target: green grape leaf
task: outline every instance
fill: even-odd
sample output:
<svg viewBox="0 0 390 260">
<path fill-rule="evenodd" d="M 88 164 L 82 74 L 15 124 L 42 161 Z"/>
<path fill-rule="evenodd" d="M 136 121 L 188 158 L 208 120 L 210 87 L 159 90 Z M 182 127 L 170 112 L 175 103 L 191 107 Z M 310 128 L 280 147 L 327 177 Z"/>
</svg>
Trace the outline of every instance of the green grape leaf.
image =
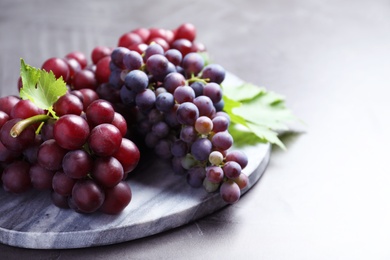
<svg viewBox="0 0 390 260">
<path fill-rule="evenodd" d="M 229 130 L 231 133 L 236 143 L 245 143 L 268 142 L 277 145 L 283 149 L 287 149 L 278 136 L 279 131 L 287 132 L 289 129 L 286 123 L 298 120 L 286 106 L 284 97 L 278 94 L 256 86 L 250 83 L 244 83 L 238 86 L 223 86 L 223 89 L 225 105 L 224 110 L 230 115 L 232 124 Z"/>
<path fill-rule="evenodd" d="M 52 71 L 48 72 L 44 70 L 38 69 L 26 64 L 22 58 L 21 63 L 20 74 L 22 81 L 23 86 L 20 91 L 20 97 L 23 99 L 28 99 L 34 103 L 38 107 L 45 110 L 49 110 L 50 112 L 54 112 L 52 109 L 53 104 L 57 101 L 59 97 L 63 96 L 67 91 L 66 84 L 62 78 L 57 79 Z"/>
</svg>

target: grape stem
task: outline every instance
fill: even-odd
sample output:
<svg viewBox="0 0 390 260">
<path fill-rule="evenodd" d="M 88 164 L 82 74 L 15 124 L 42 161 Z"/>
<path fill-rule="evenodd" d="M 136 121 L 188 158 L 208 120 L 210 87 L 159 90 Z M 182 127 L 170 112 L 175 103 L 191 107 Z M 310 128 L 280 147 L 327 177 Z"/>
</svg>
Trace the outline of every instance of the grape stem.
<svg viewBox="0 0 390 260">
<path fill-rule="evenodd" d="M 45 122 L 52 117 L 48 115 L 44 115 L 40 114 L 41 115 L 36 115 L 22 120 L 18 122 L 12 127 L 10 131 L 10 135 L 15 138 L 19 136 L 26 128 L 34 124 L 38 123 Z"/>
</svg>

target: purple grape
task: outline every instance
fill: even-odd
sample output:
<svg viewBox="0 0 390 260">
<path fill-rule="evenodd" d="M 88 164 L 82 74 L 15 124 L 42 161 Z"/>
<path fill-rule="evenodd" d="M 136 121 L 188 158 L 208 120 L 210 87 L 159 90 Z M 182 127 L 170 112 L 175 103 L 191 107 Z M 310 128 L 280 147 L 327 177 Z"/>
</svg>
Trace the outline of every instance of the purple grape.
<svg viewBox="0 0 390 260">
<path fill-rule="evenodd" d="M 213 103 L 217 103 L 221 101 L 222 97 L 222 90 L 219 84 L 213 82 L 209 82 L 211 83 L 208 83 L 204 86 L 203 95 L 207 96 L 211 99 Z"/>
<path fill-rule="evenodd" d="M 181 104 L 185 102 L 192 102 L 195 97 L 195 93 L 193 89 L 191 87 L 187 86 L 180 86 L 176 88 L 174 92 L 174 97 L 177 103 Z"/>
<path fill-rule="evenodd" d="M 194 125 L 196 121 L 199 116 L 199 111 L 197 107 L 194 103 L 187 102 L 183 102 L 185 103 L 180 104 L 178 108 L 176 113 L 177 115 L 178 122 L 185 125 Z"/>
<path fill-rule="evenodd" d="M 241 167 L 237 162 L 233 161 L 229 161 L 227 162 L 226 162 L 222 169 L 224 173 L 227 178 L 233 179 L 238 178 L 241 173 Z"/>
<path fill-rule="evenodd" d="M 206 138 L 199 138 L 192 144 L 191 149 L 191 153 L 194 157 L 196 160 L 201 161 L 207 160 L 212 150 L 212 144 L 210 140 Z"/>
<path fill-rule="evenodd" d="M 197 166 L 190 168 L 187 173 L 187 183 L 192 187 L 197 188 L 202 186 L 204 178 L 205 178 L 206 174 L 205 168 L 200 166 Z"/>
<path fill-rule="evenodd" d="M 231 147 L 233 143 L 233 139 L 230 133 L 226 131 L 222 131 L 224 132 L 219 132 L 214 135 L 211 140 L 212 144 L 219 149 L 223 150 L 227 150 Z"/>
<path fill-rule="evenodd" d="M 168 112 L 172 109 L 175 104 L 174 96 L 170 93 L 168 92 L 164 92 L 166 93 L 162 93 L 157 96 L 155 103 L 157 109 L 163 112 Z"/>
<path fill-rule="evenodd" d="M 154 106 L 156 99 L 156 97 L 153 91 L 149 89 L 146 89 L 146 90 L 136 95 L 135 102 L 138 107 L 141 111 L 146 111 L 150 109 Z"/>
<path fill-rule="evenodd" d="M 225 78 L 225 74 L 226 74 L 225 70 L 221 65 L 215 64 L 209 64 L 203 68 L 202 74 L 202 78 L 204 79 L 208 79 L 210 82 L 214 82 L 218 84 L 221 84 Z"/>
<path fill-rule="evenodd" d="M 125 77 L 124 82 L 126 87 L 133 91 L 137 93 L 143 92 L 147 88 L 149 83 L 149 79 L 146 73 L 140 70 L 131 70 Z"/>
<path fill-rule="evenodd" d="M 228 203 L 231 204 L 236 203 L 239 199 L 241 195 L 240 189 L 237 183 L 233 182 L 232 180 L 228 180 L 228 181 L 223 182 L 220 187 L 220 194 L 223 200 Z"/>
<path fill-rule="evenodd" d="M 136 70 L 140 69 L 143 63 L 143 60 L 142 55 L 135 51 L 130 50 L 132 51 L 129 52 L 124 54 L 123 59 L 123 63 L 127 70 Z"/>
</svg>

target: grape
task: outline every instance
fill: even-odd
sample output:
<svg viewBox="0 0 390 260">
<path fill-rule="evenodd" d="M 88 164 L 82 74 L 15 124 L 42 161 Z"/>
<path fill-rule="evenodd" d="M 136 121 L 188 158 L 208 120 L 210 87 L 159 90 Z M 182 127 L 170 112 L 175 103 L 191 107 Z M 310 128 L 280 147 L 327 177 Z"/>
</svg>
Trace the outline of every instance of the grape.
<svg viewBox="0 0 390 260">
<path fill-rule="evenodd" d="M 20 98 L 12 95 L 10 95 L 8 96 L 0 97 L 0 111 L 2 111 L 6 113 L 6 114 L 10 116 L 11 112 L 11 111 L 16 104 L 20 101 Z"/>
<path fill-rule="evenodd" d="M 52 187 L 54 191 L 58 194 L 63 196 L 67 196 L 71 195 L 73 187 L 76 182 L 76 179 L 74 179 L 69 176 L 62 171 L 58 171 L 53 175 L 52 182 Z"/>
<path fill-rule="evenodd" d="M 182 62 L 182 66 L 188 78 L 189 78 L 192 76 L 197 76 L 202 70 L 204 66 L 204 61 L 201 55 L 197 53 L 193 52 L 186 55 L 185 55 Z"/>
<path fill-rule="evenodd" d="M 124 138 L 122 138 L 122 140 L 118 150 L 111 156 L 115 157 L 121 164 L 125 175 L 129 173 L 135 169 L 138 164 L 140 157 L 140 152 L 138 148 L 134 142 L 128 139 Z"/>
<path fill-rule="evenodd" d="M 219 84 L 212 82 L 208 83 L 204 86 L 203 94 L 211 99 L 213 103 L 217 103 L 221 101 L 222 97 L 222 90 Z"/>
<path fill-rule="evenodd" d="M 249 183 L 249 179 L 247 175 L 243 173 L 242 173 L 236 178 L 232 179 L 236 184 L 237 182 L 237 184 L 241 190 L 247 187 Z"/>
<path fill-rule="evenodd" d="M 33 102 L 27 99 L 25 100 L 21 100 L 15 104 L 10 113 L 10 117 L 12 118 L 16 118 L 25 119 L 36 115 L 43 114 L 44 114 L 44 111 L 36 106 Z"/>
<path fill-rule="evenodd" d="M 146 67 L 149 73 L 157 79 L 159 80 L 163 80 L 164 78 L 168 73 L 168 64 L 169 62 L 166 57 L 162 54 L 155 54 L 151 56 L 146 60 Z"/>
<path fill-rule="evenodd" d="M 181 64 L 182 60 L 182 56 L 181 52 L 175 49 L 170 49 L 166 51 L 164 55 L 168 60 L 168 61 L 172 63 L 173 65 L 178 66 Z"/>
<path fill-rule="evenodd" d="M 187 125 L 182 128 L 180 132 L 180 139 L 185 142 L 188 143 L 192 143 L 197 139 L 198 135 L 198 134 L 194 127 L 192 126 Z"/>
<path fill-rule="evenodd" d="M 53 134 L 54 138 L 58 144 L 60 146 L 65 149 L 71 150 L 78 149 L 85 144 L 90 133 L 89 127 L 87 121 L 80 116 L 68 114 L 59 118 L 54 125 L 53 130 Z"/>
<path fill-rule="evenodd" d="M 196 37 L 196 28 L 193 24 L 189 23 L 184 23 L 177 28 L 176 32 L 175 39 L 179 39 L 183 38 L 189 40 L 191 43 Z"/>
<path fill-rule="evenodd" d="M 67 152 L 67 150 L 58 145 L 58 144 L 54 139 L 50 139 L 48 140 L 43 142 L 40 147 L 38 151 L 37 158 L 38 163 L 45 168 L 52 171 L 61 169 L 62 167 L 62 161 L 64 157 Z"/>
<path fill-rule="evenodd" d="M 226 162 L 222 169 L 227 178 L 233 179 L 238 178 L 241 173 L 241 167 L 237 162 L 231 161 L 227 161 L 229 162 Z"/>
<path fill-rule="evenodd" d="M 34 142 L 35 138 L 35 131 L 33 126 L 29 126 L 25 129 L 17 136 L 15 137 L 11 136 L 10 130 L 15 126 L 15 124 L 22 120 L 19 118 L 15 118 L 17 119 L 12 119 L 6 122 L 2 127 L 0 131 L 0 139 L 3 145 L 8 149 L 12 151 L 20 152 L 27 148 L 28 146 Z"/>
<path fill-rule="evenodd" d="M 142 55 L 135 51 L 131 51 L 129 52 L 124 54 L 123 59 L 123 63 L 126 69 L 130 70 L 139 70 L 141 67 L 143 63 L 143 60 Z"/>
<path fill-rule="evenodd" d="M 55 119 L 51 118 L 52 119 L 48 119 L 43 125 L 41 129 L 41 133 L 40 135 L 43 141 L 49 140 L 50 139 L 54 139 L 53 128 L 54 130 L 54 125 L 56 121 Z"/>
<path fill-rule="evenodd" d="M 206 176 L 207 180 L 213 183 L 221 183 L 221 180 L 222 182 L 224 176 L 224 172 L 222 168 L 217 166 L 210 166 L 206 168 Z"/>
<path fill-rule="evenodd" d="M 152 90 L 148 89 L 146 89 L 146 90 L 137 94 L 135 98 L 135 102 L 141 111 L 146 111 L 152 108 L 153 108 L 154 105 L 156 100 L 156 97 Z"/>
<path fill-rule="evenodd" d="M 154 108 L 150 110 L 147 115 L 147 120 L 152 124 L 154 124 L 162 121 L 164 117 L 164 115 L 157 109 Z"/>
<path fill-rule="evenodd" d="M 112 51 L 111 56 L 111 62 L 117 66 L 117 67 L 122 69 L 125 67 L 123 63 L 123 59 L 125 55 L 126 55 L 131 51 L 127 48 L 123 47 L 117 47 Z"/>
<path fill-rule="evenodd" d="M 127 133 L 127 122 L 123 115 L 117 112 L 115 112 L 114 115 L 114 117 L 111 123 L 112 124 L 117 127 L 120 131 L 123 138 Z"/>
<path fill-rule="evenodd" d="M 73 81 L 75 73 L 81 70 L 81 67 L 77 60 L 73 59 L 70 59 L 66 58 L 63 60 L 67 63 L 69 71 L 69 75 L 66 83 L 69 85 L 71 85 Z"/>
<path fill-rule="evenodd" d="M 161 158 L 166 159 L 172 158 L 171 157 L 172 155 L 170 149 L 171 143 L 169 140 L 165 139 L 160 139 L 156 144 L 154 148 L 155 154 Z"/>
<path fill-rule="evenodd" d="M 194 157 L 196 160 L 201 161 L 207 160 L 212 150 L 212 144 L 210 140 L 206 138 L 199 138 L 192 144 L 191 149 L 191 153 Z"/>
<path fill-rule="evenodd" d="M 175 103 L 175 101 L 174 97 L 171 93 L 167 92 L 163 93 L 162 93 L 157 96 L 155 103 L 157 109 L 163 112 L 169 112 L 173 107 Z"/>
<path fill-rule="evenodd" d="M 219 132 L 214 135 L 211 140 L 212 144 L 219 149 L 223 150 L 227 150 L 231 147 L 233 143 L 233 139 L 230 133 L 226 131 L 222 131 L 224 132 Z"/>
<path fill-rule="evenodd" d="M 99 99 L 99 97 L 97 93 L 94 90 L 90 89 L 82 89 L 78 90 L 80 91 L 83 97 L 82 99 L 83 105 L 84 110 L 95 100 Z"/>
<path fill-rule="evenodd" d="M 193 102 L 195 104 L 199 111 L 199 116 L 206 116 L 211 118 L 215 112 L 215 108 L 214 108 L 212 100 L 209 97 L 205 96 L 201 95 L 203 96 L 199 96 L 194 99 Z"/>
<path fill-rule="evenodd" d="M 8 149 L 4 146 L 2 142 L 0 142 L 0 162 L 7 163 L 9 163 L 13 161 L 19 157 L 22 153 L 21 151 L 13 151 Z"/>
<path fill-rule="evenodd" d="M 105 100 L 101 99 L 100 99 L 93 101 L 87 108 L 85 112 L 87 119 L 88 123 L 93 126 L 94 126 L 105 123 L 110 123 L 114 120 L 115 111 L 111 104 Z"/>
<path fill-rule="evenodd" d="M 226 117 L 219 115 L 221 116 L 215 116 L 212 120 L 213 125 L 213 129 L 212 129 L 214 133 L 220 132 L 227 131 L 229 126 L 230 122 Z"/>
<path fill-rule="evenodd" d="M 149 82 L 149 81 L 148 77 L 146 73 L 140 70 L 131 70 L 126 76 L 124 82 L 126 87 L 135 92 L 138 93 L 145 91 L 148 86 Z"/>
<path fill-rule="evenodd" d="M 196 166 L 189 169 L 187 175 L 187 183 L 192 187 L 197 188 L 202 186 L 204 178 L 205 178 L 206 174 L 204 167 L 198 166 Z"/>
<path fill-rule="evenodd" d="M 163 121 L 162 121 L 155 123 L 152 127 L 152 131 L 157 137 L 162 138 L 167 137 L 170 131 L 168 124 Z"/>
<path fill-rule="evenodd" d="M 181 157 L 186 155 L 188 151 L 188 148 L 187 143 L 179 139 L 172 143 L 171 150 L 172 155 L 176 157 Z"/>
<path fill-rule="evenodd" d="M 189 153 L 187 154 L 183 157 L 182 156 L 181 164 L 184 169 L 188 170 L 195 166 L 196 164 L 197 166 L 197 160 Z"/>
<path fill-rule="evenodd" d="M 73 77 L 73 81 L 72 83 L 73 89 L 77 89 L 75 90 L 86 88 L 95 90 L 97 87 L 97 81 L 95 77 L 95 73 L 92 72 L 92 71 L 84 69 L 85 70 L 80 70 L 75 73 Z"/>
<path fill-rule="evenodd" d="M 63 172 L 70 177 L 74 179 L 78 179 L 86 177 L 91 170 L 93 165 L 93 161 L 91 156 L 84 150 L 78 149 L 79 150 L 74 150 L 67 152 L 63 158 L 62 164 Z"/>
<path fill-rule="evenodd" d="M 181 74 L 177 72 L 171 72 L 173 73 L 169 73 L 164 79 L 163 84 L 167 91 L 173 94 L 176 88 L 180 86 L 184 86 L 186 84 L 186 80 L 184 76 Z"/>
<path fill-rule="evenodd" d="M 124 85 L 123 85 L 120 90 L 120 98 L 123 104 L 130 105 L 131 105 L 135 104 L 135 100 L 137 93 L 129 89 Z"/>
<path fill-rule="evenodd" d="M 51 70 L 57 79 L 61 77 L 65 81 L 67 81 L 69 76 L 69 68 L 67 64 L 64 60 L 59 58 L 54 57 L 49 59 L 44 62 L 41 68 L 49 73 Z"/>
<path fill-rule="evenodd" d="M 38 164 L 35 164 L 30 167 L 29 172 L 30 177 L 32 186 L 36 189 L 41 190 L 47 190 L 51 189 L 52 185 L 52 181 L 54 173 L 54 172 L 45 168 Z"/>
<path fill-rule="evenodd" d="M 135 28 L 137 29 L 133 29 L 131 32 L 138 34 L 141 38 L 142 42 L 146 42 L 148 39 L 150 35 L 150 31 L 146 28 Z"/>
<path fill-rule="evenodd" d="M 112 157 L 98 157 L 94 162 L 93 168 L 91 173 L 94 180 L 102 187 L 107 188 L 111 188 L 118 184 L 122 180 L 124 175 L 124 171 L 122 165 L 116 158 Z"/>
<path fill-rule="evenodd" d="M 37 154 L 40 146 L 43 141 L 42 136 L 40 135 L 36 135 L 35 138 L 34 142 L 27 147 L 22 153 L 26 161 L 32 164 L 35 164 L 37 161 Z"/>
<path fill-rule="evenodd" d="M 112 52 L 110 48 L 105 46 L 98 46 L 94 48 L 91 53 L 91 57 L 93 64 L 97 64 L 100 60 L 112 54 L 110 53 Z"/>
<path fill-rule="evenodd" d="M 105 197 L 104 201 L 99 210 L 107 214 L 117 214 L 124 210 L 125 208 L 130 202 L 132 198 L 132 193 L 130 187 L 127 183 L 122 181 L 115 186 L 104 190 Z"/>
<path fill-rule="evenodd" d="M 182 163 L 183 157 L 173 157 L 171 160 L 171 164 L 172 170 L 175 174 L 184 175 L 187 171 L 184 167 L 183 169 Z"/>
<path fill-rule="evenodd" d="M 218 190 L 220 186 L 220 183 L 214 183 L 209 181 L 208 178 L 204 178 L 203 182 L 203 186 L 206 191 L 210 193 L 213 192 L 214 192 Z"/>
<path fill-rule="evenodd" d="M 21 193 L 25 192 L 31 188 L 31 182 L 29 174 L 30 164 L 24 161 L 17 160 L 7 165 L 4 169 L 1 177 L 2 177 L 3 188 L 8 192 L 15 193 Z"/>
<path fill-rule="evenodd" d="M 79 64 L 82 70 L 83 69 L 87 66 L 87 58 L 84 53 L 83 53 L 79 51 L 72 51 L 74 52 L 69 53 L 64 57 L 67 59 L 72 59 L 76 60 Z"/>
<path fill-rule="evenodd" d="M 248 158 L 244 152 L 237 150 L 233 150 L 235 151 L 229 151 L 226 156 L 226 161 L 234 161 L 238 163 L 241 167 L 243 169 L 247 166 L 248 162 Z"/>
<path fill-rule="evenodd" d="M 144 43 L 139 43 L 141 44 L 136 44 L 129 47 L 130 50 L 138 52 L 139 54 L 143 54 L 146 49 L 148 46 L 148 45 Z"/>
<path fill-rule="evenodd" d="M 211 82 L 214 82 L 218 84 L 221 84 L 225 78 L 225 75 L 226 73 L 224 69 L 221 65 L 217 64 L 210 64 L 206 66 L 205 66 L 202 72 L 202 78 L 207 79 Z"/>
<path fill-rule="evenodd" d="M 209 162 L 213 165 L 218 166 L 222 164 L 224 158 L 223 157 L 222 153 L 218 151 L 212 151 L 209 156 Z"/>
<path fill-rule="evenodd" d="M 204 85 L 203 83 L 197 81 L 192 83 L 191 82 L 190 87 L 194 90 L 195 96 L 196 97 L 203 95 Z"/>
<path fill-rule="evenodd" d="M 70 114 L 81 115 L 81 114 L 83 110 L 83 104 L 81 100 L 76 96 L 72 94 L 68 93 L 59 98 L 53 105 L 53 108 L 56 113 L 57 116 L 62 116 L 68 114 Z"/>
<path fill-rule="evenodd" d="M 241 194 L 240 193 L 240 189 L 236 182 L 231 181 L 233 180 L 229 180 L 224 182 L 223 182 L 220 187 L 220 192 L 222 199 L 226 202 L 230 204 L 236 203 L 239 199 Z"/>
<path fill-rule="evenodd" d="M 95 92 L 97 93 L 98 97 L 104 99 L 109 102 L 114 104 L 122 102 L 121 101 L 120 92 L 122 85 L 121 87 L 117 87 L 109 83 L 102 83 L 96 88 Z"/>
<path fill-rule="evenodd" d="M 72 190 L 72 202 L 75 207 L 77 211 L 84 213 L 90 213 L 94 212 L 100 208 L 104 201 L 105 196 L 104 194 L 104 190 L 96 184 L 93 180 L 87 179 L 78 180 L 75 184 Z"/>
<path fill-rule="evenodd" d="M 178 86 L 174 91 L 174 98 L 176 101 L 176 102 L 180 104 L 186 102 L 192 102 L 195 97 L 195 93 L 193 89 L 191 87 L 187 86 Z"/>
<path fill-rule="evenodd" d="M 68 201 L 68 197 L 66 196 L 61 195 L 54 191 L 52 191 L 51 194 L 51 200 L 55 206 L 66 209 L 69 208 Z"/>
<path fill-rule="evenodd" d="M 124 34 L 119 38 L 118 45 L 120 47 L 127 47 L 131 46 L 135 44 L 139 44 L 143 42 L 141 36 L 133 32 L 129 32 Z"/>
<path fill-rule="evenodd" d="M 186 39 L 178 39 L 174 41 L 171 46 L 174 50 L 175 49 L 179 50 L 182 54 L 184 56 L 191 52 L 192 46 L 192 42 Z"/>
<path fill-rule="evenodd" d="M 178 122 L 177 115 L 177 110 L 179 106 L 179 104 L 175 104 L 173 108 L 165 114 L 165 120 L 170 127 L 172 128 L 176 128 L 180 126 L 180 123 Z"/>
<path fill-rule="evenodd" d="M 180 104 L 178 108 L 176 113 L 177 115 L 178 122 L 185 125 L 194 125 L 196 121 L 199 116 L 199 111 L 197 107 L 197 106 L 192 103 L 188 102 L 183 102 L 185 103 Z"/>
<path fill-rule="evenodd" d="M 94 127 L 91 131 L 88 141 L 88 144 L 93 153 L 99 156 L 110 156 L 114 154 L 119 148 L 122 141 L 122 137 L 121 133 L 118 128 L 111 124 L 104 123 Z"/>
<path fill-rule="evenodd" d="M 98 83 L 104 83 L 109 81 L 110 71 L 109 65 L 111 61 L 111 57 L 110 56 L 106 56 L 98 61 L 96 65 L 96 68 L 95 77 Z"/>
<path fill-rule="evenodd" d="M 164 54 L 164 50 L 162 46 L 158 44 L 151 44 L 145 49 L 144 54 L 144 61 L 147 61 L 152 55 L 159 54 Z"/>
<path fill-rule="evenodd" d="M 203 116 L 201 116 L 196 120 L 195 124 L 195 128 L 198 133 L 205 135 L 209 134 L 213 128 L 213 122 L 209 117 Z"/>
<path fill-rule="evenodd" d="M 147 147 L 151 148 L 155 147 L 158 142 L 160 139 L 156 134 L 152 132 L 148 132 L 145 136 L 145 140 L 144 140 Z"/>
</svg>

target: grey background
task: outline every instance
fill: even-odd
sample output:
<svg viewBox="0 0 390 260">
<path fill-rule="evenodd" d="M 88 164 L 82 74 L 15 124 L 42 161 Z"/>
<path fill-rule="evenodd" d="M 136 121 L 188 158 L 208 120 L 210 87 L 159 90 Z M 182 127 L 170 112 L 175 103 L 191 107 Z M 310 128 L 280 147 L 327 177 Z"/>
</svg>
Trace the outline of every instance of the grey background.
<svg viewBox="0 0 390 260">
<path fill-rule="evenodd" d="M 283 140 L 289 148 L 286 152 L 274 147 L 269 166 L 264 176 L 239 202 L 191 224 L 150 237 L 110 246 L 72 250 L 33 250 L 16 248 L 0 244 L 0 259 L 255 259 L 390 259 L 390 188 L 389 160 L 390 102 L 390 2 L 383 0 L 370 1 L 358 0 L 320 0 L 199 1 L 44 1 L 0 0 L 0 95 L 15 94 L 21 56 L 32 66 L 40 66 L 45 59 L 54 56 L 60 57 L 73 50 L 79 50 L 89 54 L 96 45 L 114 46 L 121 34 L 137 27 L 151 27 L 174 28 L 184 22 L 192 22 L 198 27 L 198 39 L 205 43 L 213 60 L 241 78 L 286 96 L 288 105 L 306 124 L 306 134 L 286 136 Z"/>
</svg>

